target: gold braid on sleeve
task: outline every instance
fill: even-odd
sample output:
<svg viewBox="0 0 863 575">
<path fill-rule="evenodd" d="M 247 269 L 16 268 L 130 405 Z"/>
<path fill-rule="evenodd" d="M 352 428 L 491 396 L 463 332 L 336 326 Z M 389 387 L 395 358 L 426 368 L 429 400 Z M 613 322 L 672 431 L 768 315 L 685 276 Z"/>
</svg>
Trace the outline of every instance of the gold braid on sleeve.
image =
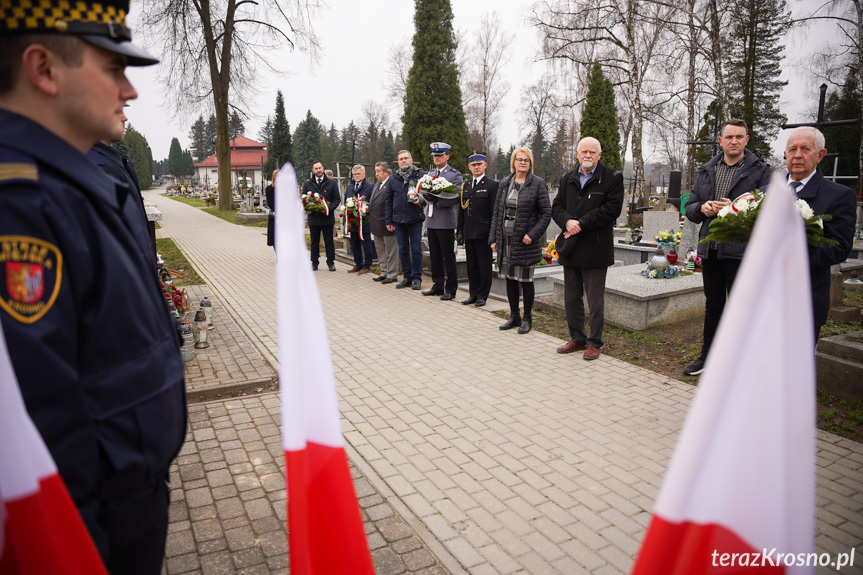
<svg viewBox="0 0 863 575">
<path fill-rule="evenodd" d="M 470 198 L 466 202 L 464 199 L 464 189 L 465 181 L 463 181 L 460 191 L 460 202 L 461 208 L 466 210 L 468 209 Z"/>
</svg>

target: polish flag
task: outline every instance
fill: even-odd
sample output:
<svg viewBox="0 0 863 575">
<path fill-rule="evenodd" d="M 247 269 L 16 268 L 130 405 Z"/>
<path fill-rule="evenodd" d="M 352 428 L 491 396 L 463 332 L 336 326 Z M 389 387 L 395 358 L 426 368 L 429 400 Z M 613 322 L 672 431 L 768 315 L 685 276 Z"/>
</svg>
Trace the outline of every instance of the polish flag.
<svg viewBox="0 0 863 575">
<path fill-rule="evenodd" d="M 281 202 L 276 221 L 276 274 L 283 445 L 287 470 L 288 510 L 291 575 L 324 574 L 374 574 L 374 569 L 344 447 L 329 345 L 321 303 L 304 238 L 303 212 L 300 202 Z M 295 172 L 291 164 L 285 164 L 277 177 L 275 192 L 285 197 L 299 197 Z"/>
<path fill-rule="evenodd" d="M 813 572 L 815 497 L 815 381 L 813 313 L 811 305 L 806 233 L 792 193 L 781 174 L 775 172 L 722 318 L 701 379 L 655 505 L 654 514 L 633 569 L 633 575 L 698 575 L 704 573 L 777 573 L 800 574 Z"/>
<path fill-rule="evenodd" d="M 27 413 L 9 357 L 2 328 L 0 326 L 0 572 L 4 575 L 46 574 L 67 575 L 77 574 L 86 575 L 106 573 L 103 563 L 40 435 Z"/>
</svg>

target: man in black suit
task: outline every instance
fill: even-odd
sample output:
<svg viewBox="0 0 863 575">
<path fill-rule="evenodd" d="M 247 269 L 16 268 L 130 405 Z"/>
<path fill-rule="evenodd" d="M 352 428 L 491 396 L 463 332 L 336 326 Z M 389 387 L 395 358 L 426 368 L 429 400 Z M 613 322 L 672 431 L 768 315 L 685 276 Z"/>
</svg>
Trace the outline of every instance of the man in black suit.
<svg viewBox="0 0 863 575">
<path fill-rule="evenodd" d="M 325 176 L 323 165 L 319 160 L 312 165 L 313 177 L 303 183 L 302 193 L 319 193 L 328 203 L 329 213 L 308 214 L 308 225 L 310 232 L 310 246 L 311 260 L 313 271 L 318 269 L 320 245 L 320 238 L 323 234 L 326 254 L 326 259 L 329 271 L 335 271 L 335 251 L 333 237 L 334 215 L 341 201 L 338 186 L 335 180 Z"/>
<path fill-rule="evenodd" d="M 371 233 L 370 226 L 368 221 L 363 222 L 360 213 L 353 223 L 348 223 L 348 228 L 350 232 L 350 242 L 355 264 L 353 268 L 349 269 L 347 273 L 365 274 L 369 272 L 373 259 Z M 370 199 L 373 188 L 372 184 L 366 180 L 365 167 L 359 164 L 352 167 L 353 184 L 348 185 L 345 194 L 345 203 L 349 206 L 349 199 L 353 199 L 358 210 L 361 202 L 366 202 Z"/>
<path fill-rule="evenodd" d="M 387 230 L 386 221 L 386 193 L 390 180 L 391 171 L 388 163 L 382 161 L 375 164 L 375 174 L 378 181 L 373 190 L 369 201 L 370 205 L 370 224 L 374 242 L 381 268 L 380 275 L 372 280 L 386 284 L 397 282 L 399 259 L 398 247 L 395 232 Z"/>
<path fill-rule="evenodd" d="M 817 342 L 821 327 L 826 323 L 829 310 L 830 288 L 830 267 L 846 260 L 852 250 L 856 218 L 856 199 L 851 189 L 825 179 L 817 166 L 827 153 L 823 133 L 812 127 L 801 127 L 792 131 L 786 144 L 785 156 L 788 173 L 788 183 L 796 192 L 797 197 L 807 202 L 816 215 L 829 214 L 832 218 L 824 222 L 824 236 L 834 240 L 839 244 L 810 248 L 808 252 L 812 290 L 815 336 Z"/>
<path fill-rule="evenodd" d="M 492 282 L 492 266 L 493 254 L 488 242 L 492 215 L 499 183 L 485 176 L 487 165 L 485 154 L 475 151 L 468 159 L 470 171 L 473 177 L 466 180 L 462 187 L 457 225 L 456 239 L 459 245 L 465 245 L 469 286 L 469 297 L 460 303 L 466 305 L 474 304 L 477 308 L 484 306 L 488 297 Z"/>
<path fill-rule="evenodd" d="M 595 138 L 586 137 L 579 142 L 577 148 L 578 167 L 561 178 L 558 193 L 552 205 L 552 217 L 565 233 L 567 242 L 575 241 L 574 247 L 563 252 L 558 245 L 559 261 L 564 267 L 565 310 L 571 340 L 556 350 L 563 354 L 585 349 L 583 360 L 594 360 L 599 357 L 604 325 L 604 296 L 607 268 L 614 264 L 613 243 L 613 226 L 622 209 L 624 191 L 622 173 L 599 162 L 602 153 L 601 144 Z M 583 295 L 586 295 L 590 312 L 590 335 L 585 333 Z"/>
</svg>

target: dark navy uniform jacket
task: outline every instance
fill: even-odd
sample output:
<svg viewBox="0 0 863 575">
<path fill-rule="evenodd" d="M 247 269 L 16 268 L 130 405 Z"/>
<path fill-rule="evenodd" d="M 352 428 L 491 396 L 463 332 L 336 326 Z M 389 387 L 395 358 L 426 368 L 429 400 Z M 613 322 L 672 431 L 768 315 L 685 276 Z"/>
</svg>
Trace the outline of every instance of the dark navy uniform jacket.
<svg viewBox="0 0 863 575">
<path fill-rule="evenodd" d="M 169 465 L 181 447 L 186 427 L 185 389 L 177 336 L 160 289 L 137 193 L 114 181 L 78 151 L 37 124 L 17 114 L 0 109 L 0 320 L 27 410 L 46 443 L 73 498 L 99 547 L 98 513 L 129 504 L 137 494 L 166 479 Z"/>
<path fill-rule="evenodd" d="M 458 216 L 458 224 L 457 229 L 462 232 L 465 240 L 488 240 L 493 212 L 499 183 L 483 175 L 475 188 L 472 176 L 464 182 L 460 200 L 461 204 Z"/>
</svg>

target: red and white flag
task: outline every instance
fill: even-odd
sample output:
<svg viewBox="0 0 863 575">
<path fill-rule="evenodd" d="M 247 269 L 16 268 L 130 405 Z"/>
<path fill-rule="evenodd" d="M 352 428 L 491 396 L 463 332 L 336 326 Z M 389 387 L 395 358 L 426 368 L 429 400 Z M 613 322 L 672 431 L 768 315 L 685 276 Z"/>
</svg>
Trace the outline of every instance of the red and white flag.
<svg viewBox="0 0 863 575">
<path fill-rule="evenodd" d="M 704 573 L 809 573 L 813 571 L 815 500 L 815 378 L 813 313 L 811 306 L 806 233 L 793 195 L 780 174 L 774 174 L 720 323 L 719 328 L 654 509 L 654 514 L 632 573 L 636 575 L 698 575 Z"/>
<path fill-rule="evenodd" d="M 306 248 L 301 203 L 281 200 L 276 225 L 276 275 L 283 446 L 286 457 L 288 501 L 288 526 L 292 575 L 321 574 L 374 574 L 374 569 L 344 447 L 329 345 L 321 302 Z M 299 197 L 295 172 L 291 164 L 285 164 L 277 177 L 275 188 L 282 198 Z"/>
<path fill-rule="evenodd" d="M 48 574 L 66 575 L 77 574 L 86 575 L 107 573 L 92 540 L 58 472 L 44 441 L 27 413 L 7 349 L 2 327 L 0 327 L 0 571 L 3 575 Z"/>
</svg>

